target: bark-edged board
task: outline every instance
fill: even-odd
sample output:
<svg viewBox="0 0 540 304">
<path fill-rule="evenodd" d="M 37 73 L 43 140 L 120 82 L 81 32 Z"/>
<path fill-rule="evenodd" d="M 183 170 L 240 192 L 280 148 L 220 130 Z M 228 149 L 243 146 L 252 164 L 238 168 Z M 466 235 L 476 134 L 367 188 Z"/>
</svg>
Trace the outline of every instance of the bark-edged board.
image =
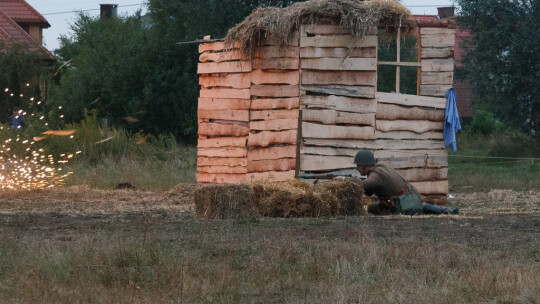
<svg viewBox="0 0 540 304">
<path fill-rule="evenodd" d="M 284 146 L 278 146 L 266 148 L 254 149 L 250 149 L 248 152 L 248 156 L 247 158 L 249 162 L 263 160 L 272 160 L 286 158 L 296 158 L 297 149 L 297 145 L 286 145 Z"/>
<path fill-rule="evenodd" d="M 303 107 L 310 109 L 328 109 L 348 112 L 361 113 L 375 113 L 377 110 L 377 103 L 375 99 L 363 99 L 332 95 L 328 96 L 303 95 L 301 98 L 301 103 Z"/>
<path fill-rule="evenodd" d="M 250 72 L 252 68 L 251 61 L 235 61 L 231 62 L 218 62 L 198 63 L 198 74 L 226 73 L 233 73 Z"/>
<path fill-rule="evenodd" d="M 302 137 L 313 138 L 347 139 L 362 139 L 364 140 L 375 139 L 375 128 L 367 126 L 362 127 L 354 126 L 342 126 L 328 125 L 318 124 L 307 122 L 302 122 Z"/>
<path fill-rule="evenodd" d="M 248 162 L 247 172 L 258 172 L 279 171 L 285 171 L 294 170 L 296 167 L 296 159 L 292 158 L 287 158 L 283 159 L 267 160 L 252 161 Z"/>
<path fill-rule="evenodd" d="M 294 109 L 299 107 L 300 99 L 298 96 L 293 98 L 266 98 L 254 99 L 252 100 L 251 109 L 254 110 L 261 110 L 284 109 Z"/>
<path fill-rule="evenodd" d="M 377 73 L 373 71 L 374 72 L 340 71 L 302 71 L 302 85 L 349 85 L 372 86 L 376 86 L 377 82 Z"/>
<path fill-rule="evenodd" d="M 257 146 L 262 147 L 266 147 L 272 144 L 296 144 L 297 138 L 297 134 L 298 134 L 297 130 L 287 130 L 285 131 L 276 131 L 278 132 L 270 131 L 264 131 L 257 133 L 250 133 L 248 139 L 248 145 L 251 147 Z"/>
<path fill-rule="evenodd" d="M 300 48 L 300 58 L 343 58 L 376 58 L 377 54 L 376 47 L 356 48 L 333 48 L 311 47 Z"/>
<path fill-rule="evenodd" d="M 302 112 L 302 121 L 313 122 L 319 122 L 325 124 L 347 124 L 375 126 L 375 115 L 371 113 L 367 114 L 344 112 L 334 110 L 316 109 L 303 109 Z"/>
<path fill-rule="evenodd" d="M 318 93 L 330 95 L 343 96 L 351 97 L 368 98 L 375 98 L 376 89 L 375 87 L 365 86 L 356 86 L 334 85 L 302 85 L 300 89 L 309 92 Z"/>
<path fill-rule="evenodd" d="M 249 110 L 251 101 L 250 99 L 232 99 L 210 98 L 198 98 L 198 109 L 201 110 Z"/>
<path fill-rule="evenodd" d="M 409 106 L 430 107 L 440 109 L 446 109 L 446 98 L 441 98 L 433 97 L 402 94 L 391 93 L 377 92 L 376 96 L 377 102 L 383 103 L 387 103 L 400 105 Z"/>
<path fill-rule="evenodd" d="M 198 135 L 203 135 L 216 137 L 221 136 L 237 136 L 235 137 L 243 136 L 247 136 L 249 133 L 249 127 L 241 125 L 233 124 L 223 124 L 208 122 L 200 122 L 198 129 Z"/>
<path fill-rule="evenodd" d="M 377 71 L 377 62 L 376 58 L 307 58 L 301 60 L 301 68 L 304 70 L 322 70 L 329 71 L 333 70 L 338 71 Z"/>
<path fill-rule="evenodd" d="M 251 85 L 251 78 L 250 73 L 238 73 L 236 74 L 204 74 L 199 76 L 199 84 L 203 87 L 207 88 L 216 87 L 226 87 L 238 89 L 249 89 Z"/>
<path fill-rule="evenodd" d="M 377 119 L 386 120 L 421 120 L 440 121 L 444 121 L 445 111 L 441 109 L 432 109 L 430 108 L 426 109 L 419 107 L 407 107 L 391 104 L 379 103 L 377 106 L 377 114 L 376 112 Z"/>
</svg>

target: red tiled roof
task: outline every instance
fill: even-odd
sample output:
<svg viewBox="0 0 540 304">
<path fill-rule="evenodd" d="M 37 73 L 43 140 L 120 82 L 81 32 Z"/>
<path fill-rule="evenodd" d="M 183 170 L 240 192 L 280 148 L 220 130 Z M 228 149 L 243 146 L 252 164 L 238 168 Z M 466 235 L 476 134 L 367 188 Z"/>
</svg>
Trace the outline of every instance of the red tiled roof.
<svg viewBox="0 0 540 304">
<path fill-rule="evenodd" d="M 2 11 L 13 20 L 18 23 L 38 23 L 47 28 L 51 26 L 46 19 L 30 5 L 26 1 L 22 0 L 0 0 L 0 11 Z"/>
<path fill-rule="evenodd" d="M 43 47 L 18 25 L 17 23 L 1 10 L 0 11 L 0 42 L 5 42 L 6 44 L 13 43 L 18 43 L 26 45 L 30 51 L 42 51 L 46 55 L 46 59 L 55 59 L 54 55 L 47 50 Z"/>
</svg>

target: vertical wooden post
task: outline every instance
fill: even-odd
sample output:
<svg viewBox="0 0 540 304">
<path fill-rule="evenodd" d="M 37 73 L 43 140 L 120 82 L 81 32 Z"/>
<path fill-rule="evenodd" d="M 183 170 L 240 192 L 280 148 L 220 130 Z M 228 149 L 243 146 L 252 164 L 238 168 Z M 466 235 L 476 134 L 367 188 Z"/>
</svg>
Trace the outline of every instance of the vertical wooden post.
<svg viewBox="0 0 540 304">
<path fill-rule="evenodd" d="M 398 63 L 396 67 L 396 93 L 399 94 L 400 92 L 400 64 L 399 66 L 400 60 L 400 46 L 401 26 L 401 19 L 397 31 L 397 41 L 396 39 L 397 45 L 397 63 Z"/>
<path fill-rule="evenodd" d="M 418 61 L 420 64 L 421 60 L 422 53 L 421 40 L 421 28 L 419 27 L 416 29 L 418 30 L 417 39 L 417 51 Z M 417 68 L 417 96 L 420 96 L 421 75 L 421 68 L 419 65 Z"/>
</svg>

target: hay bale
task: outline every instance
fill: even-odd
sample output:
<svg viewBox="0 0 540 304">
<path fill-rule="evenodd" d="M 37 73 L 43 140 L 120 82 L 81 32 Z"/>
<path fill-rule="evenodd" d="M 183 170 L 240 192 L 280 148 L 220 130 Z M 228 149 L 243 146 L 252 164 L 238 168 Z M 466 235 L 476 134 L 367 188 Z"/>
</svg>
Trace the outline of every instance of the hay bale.
<svg viewBox="0 0 540 304">
<path fill-rule="evenodd" d="M 315 187 L 319 187 L 321 192 L 327 194 L 325 195 L 335 197 L 339 203 L 338 209 L 338 214 L 343 215 L 366 215 L 366 212 L 364 208 L 363 195 L 364 194 L 363 187 L 358 183 L 351 180 L 347 180 L 343 181 L 331 181 L 324 183 L 320 183 Z"/>
<path fill-rule="evenodd" d="M 380 25 L 394 26 L 409 17 L 411 12 L 397 1 L 389 0 L 372 0 L 368 1 L 352 0 L 311 0 L 303 2 L 298 2 L 285 8 L 271 7 L 264 7 L 258 8 L 242 22 L 230 29 L 226 37 L 226 44 L 231 46 L 238 40 L 241 45 L 241 51 L 245 53 L 253 53 L 260 41 L 261 37 L 265 37 L 277 45 L 281 46 L 289 44 L 292 32 L 302 24 L 311 24 L 323 22 L 327 22 L 328 18 L 337 19 L 340 27 L 350 30 L 358 40 L 363 38 L 374 28 Z"/>
<path fill-rule="evenodd" d="M 208 219 L 214 219 L 254 217 L 257 213 L 254 207 L 254 194 L 253 187 L 248 184 L 221 184 L 219 185 L 209 185 L 196 190 L 194 194 L 195 206 L 195 211 L 196 217 Z"/>
</svg>

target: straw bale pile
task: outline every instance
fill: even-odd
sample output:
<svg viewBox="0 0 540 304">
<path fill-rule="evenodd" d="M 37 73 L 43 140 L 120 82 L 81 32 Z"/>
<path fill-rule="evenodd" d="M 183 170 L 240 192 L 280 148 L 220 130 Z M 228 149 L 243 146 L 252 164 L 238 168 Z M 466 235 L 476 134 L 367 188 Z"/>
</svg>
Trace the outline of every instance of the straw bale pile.
<svg viewBox="0 0 540 304">
<path fill-rule="evenodd" d="M 239 41 L 243 52 L 253 52 L 258 45 L 260 38 L 264 37 L 278 45 L 288 45 L 293 31 L 299 28 L 299 24 L 313 24 L 330 19 L 336 19 L 342 28 L 351 30 L 354 36 L 359 39 L 365 36 L 374 28 L 382 24 L 391 26 L 399 24 L 400 19 L 403 20 L 410 16 L 410 11 L 397 1 L 391 0 L 371 0 L 367 1 L 353 0 L 312 0 L 303 2 L 299 2 L 285 8 L 269 7 L 262 7 L 257 9 L 241 23 L 230 29 L 226 37 L 226 44 L 231 45 Z"/>
<path fill-rule="evenodd" d="M 296 179 L 292 179 L 287 181 L 277 182 L 262 181 L 250 184 L 239 184 L 217 185 L 208 186 L 195 191 L 195 204 L 196 216 L 204 218 L 230 218 L 250 216 L 283 217 L 311 217 L 345 215 L 366 215 L 362 198 L 363 190 L 359 184 L 352 181 L 334 181 L 312 185 Z"/>
</svg>

